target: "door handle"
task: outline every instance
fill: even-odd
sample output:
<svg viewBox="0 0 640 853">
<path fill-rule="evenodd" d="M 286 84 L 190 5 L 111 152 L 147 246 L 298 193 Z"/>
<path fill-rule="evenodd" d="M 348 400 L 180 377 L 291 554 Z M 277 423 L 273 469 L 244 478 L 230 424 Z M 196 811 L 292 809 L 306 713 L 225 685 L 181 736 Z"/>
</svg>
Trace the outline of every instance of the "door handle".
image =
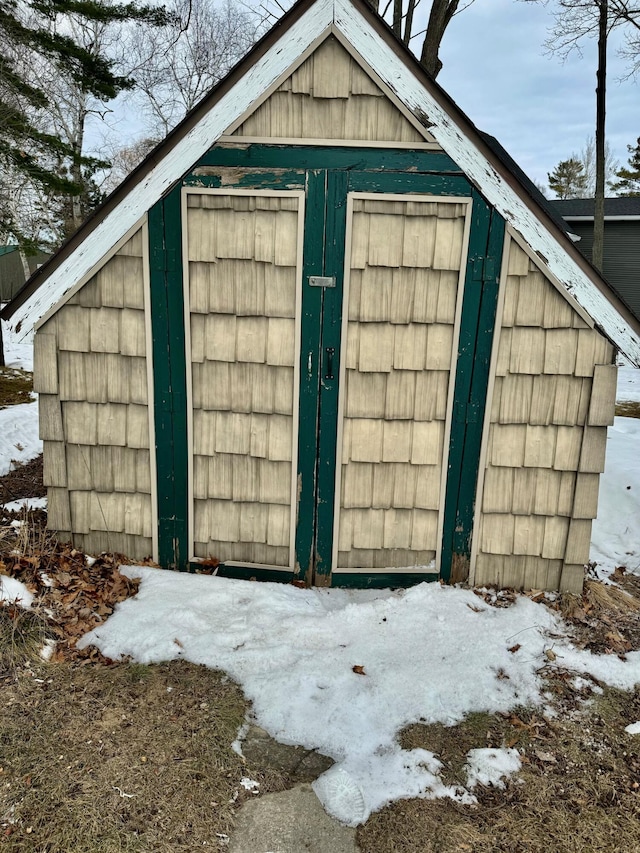
<svg viewBox="0 0 640 853">
<path fill-rule="evenodd" d="M 333 366 L 333 360 L 335 352 L 335 347 L 325 347 L 326 363 L 326 370 L 324 378 L 327 379 L 334 379 Z"/>
</svg>

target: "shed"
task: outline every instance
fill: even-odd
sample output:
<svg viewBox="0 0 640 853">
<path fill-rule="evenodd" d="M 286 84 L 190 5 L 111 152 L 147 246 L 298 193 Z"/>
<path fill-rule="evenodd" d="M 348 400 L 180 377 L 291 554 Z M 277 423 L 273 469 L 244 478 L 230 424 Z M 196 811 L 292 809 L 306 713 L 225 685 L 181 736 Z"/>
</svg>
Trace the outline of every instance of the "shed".
<svg viewBox="0 0 640 853">
<path fill-rule="evenodd" d="M 51 527 L 88 551 L 115 550 L 180 569 L 219 563 L 220 575 L 345 586 L 402 586 L 433 578 L 506 586 L 580 590 L 616 390 L 616 348 L 640 365 L 640 323 L 580 254 L 499 147 L 480 133 L 363 0 L 300 0 L 117 190 L 4 311 L 19 331 L 36 324 L 35 357 Z"/>
<path fill-rule="evenodd" d="M 20 290 L 25 282 L 25 272 L 17 245 L 0 245 L 0 303 L 9 302 Z M 27 260 L 31 274 L 50 256 L 46 253 L 39 251 L 34 254 L 28 256 Z"/>
<path fill-rule="evenodd" d="M 636 317 L 640 318 L 640 197 L 605 198 L 604 240 L 603 253 L 603 275 L 623 300 L 629 305 Z M 556 199 L 550 202 L 556 213 L 563 217 L 572 232 L 580 238 L 576 246 L 589 261 L 592 257 L 594 222 L 594 199 Z"/>
</svg>

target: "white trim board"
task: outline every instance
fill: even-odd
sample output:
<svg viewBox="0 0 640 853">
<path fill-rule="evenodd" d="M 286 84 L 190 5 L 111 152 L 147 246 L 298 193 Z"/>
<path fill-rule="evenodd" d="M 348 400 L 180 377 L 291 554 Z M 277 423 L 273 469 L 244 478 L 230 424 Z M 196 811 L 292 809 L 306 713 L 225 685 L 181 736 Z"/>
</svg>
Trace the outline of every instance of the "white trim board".
<svg viewBox="0 0 640 853">
<path fill-rule="evenodd" d="M 209 110 L 203 117 L 151 170 L 60 265 L 15 313 L 10 321 L 13 328 L 19 327 L 23 338 L 32 326 L 58 302 L 72 286 L 100 262 L 106 248 L 113 246 L 218 139 L 245 112 L 327 31 L 332 31 L 355 51 L 405 107 L 439 144 L 512 227 L 518 231 L 550 272 L 587 312 L 631 361 L 640 365 L 640 337 L 600 290 L 597 285 L 570 255 L 542 221 L 482 153 L 483 142 L 467 137 L 427 84 L 418 79 L 366 16 L 349 0 L 316 0 L 247 71 Z"/>
</svg>

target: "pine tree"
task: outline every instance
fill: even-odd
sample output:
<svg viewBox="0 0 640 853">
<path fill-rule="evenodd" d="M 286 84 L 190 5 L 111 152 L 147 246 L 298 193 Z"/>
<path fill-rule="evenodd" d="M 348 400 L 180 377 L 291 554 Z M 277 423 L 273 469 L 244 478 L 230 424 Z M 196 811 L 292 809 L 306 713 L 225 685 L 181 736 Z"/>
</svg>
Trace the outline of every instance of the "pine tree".
<svg viewBox="0 0 640 853">
<path fill-rule="evenodd" d="M 628 161 L 628 166 L 623 167 L 616 172 L 616 176 L 621 180 L 611 183 L 611 189 L 619 195 L 626 197 L 636 197 L 640 196 L 640 136 L 635 146 L 627 145 L 630 155 Z"/>
<path fill-rule="evenodd" d="M 577 198 L 584 197 L 587 185 L 587 177 L 584 171 L 583 165 L 578 159 L 570 158 L 569 160 L 561 161 L 552 172 L 548 173 L 548 180 L 550 189 L 555 193 L 556 197 L 560 199 Z"/>
<path fill-rule="evenodd" d="M 112 60 L 98 52 L 84 47 L 50 24 L 63 19 L 65 15 L 79 16 L 88 21 L 122 21 L 137 20 L 155 24 L 165 23 L 167 15 L 160 9 L 132 4 L 111 4 L 106 0 L 24 0 L 20 4 L 15 0 L 0 0 L 0 167 L 6 175 L 19 174 L 26 176 L 37 186 L 53 193 L 72 197 L 81 195 L 86 189 L 77 178 L 83 168 L 90 172 L 103 163 L 95 158 L 84 157 L 54 133 L 40 129 L 35 118 L 46 105 L 50 94 L 28 80 L 23 70 L 30 62 L 36 64 L 42 57 L 54 64 L 59 75 L 76 82 L 97 99 L 104 102 L 114 98 L 120 91 L 133 87 L 133 81 L 115 73 Z M 0 231 L 23 242 L 19 226 L 9 211 L 4 207 L 0 212 Z M 16 47 L 21 51 L 22 64 L 16 60 Z"/>
</svg>

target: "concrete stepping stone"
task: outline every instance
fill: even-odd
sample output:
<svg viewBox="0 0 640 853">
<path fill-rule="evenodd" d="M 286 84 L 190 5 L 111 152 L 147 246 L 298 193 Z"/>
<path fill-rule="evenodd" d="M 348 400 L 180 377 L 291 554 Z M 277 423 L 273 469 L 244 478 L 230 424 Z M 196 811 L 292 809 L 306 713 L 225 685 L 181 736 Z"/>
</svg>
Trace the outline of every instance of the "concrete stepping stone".
<svg viewBox="0 0 640 853">
<path fill-rule="evenodd" d="M 228 848 L 231 853 L 359 853 L 355 838 L 355 829 L 347 827 L 330 817 L 324 810 L 310 785 L 305 783 L 286 791 L 266 795 L 246 802 L 239 812 L 237 824 Z"/>
</svg>

